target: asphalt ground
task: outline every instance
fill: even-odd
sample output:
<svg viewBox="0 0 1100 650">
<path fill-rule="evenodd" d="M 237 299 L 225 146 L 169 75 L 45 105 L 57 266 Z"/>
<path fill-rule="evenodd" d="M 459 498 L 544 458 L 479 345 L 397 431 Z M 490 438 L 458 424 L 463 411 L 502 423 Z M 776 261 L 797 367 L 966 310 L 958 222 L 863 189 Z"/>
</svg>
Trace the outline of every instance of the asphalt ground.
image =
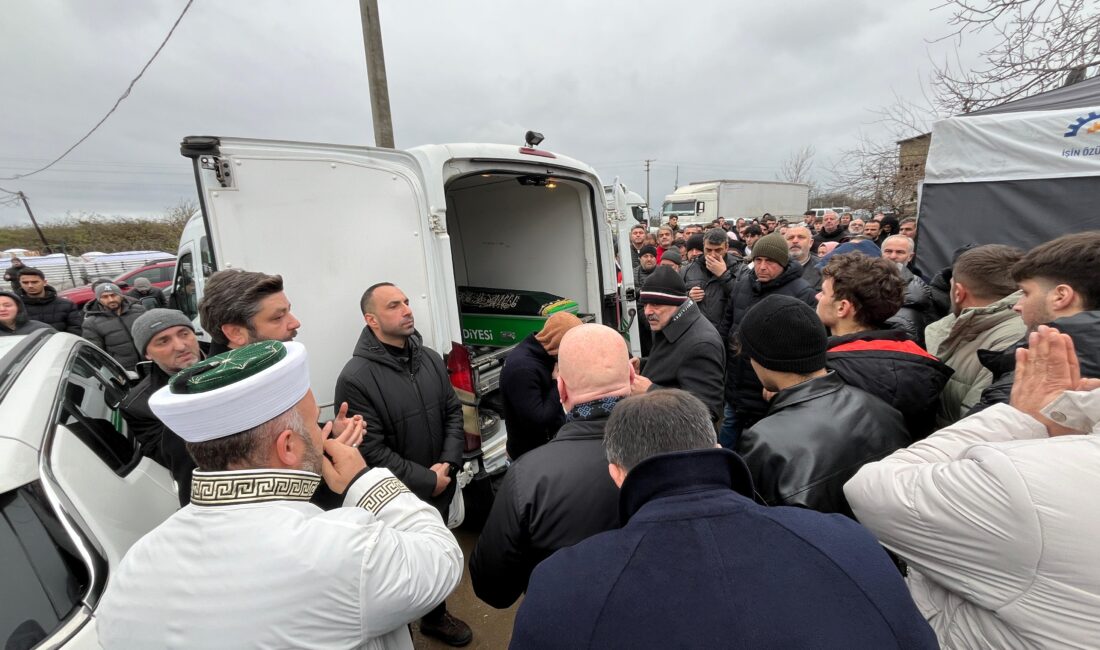
<svg viewBox="0 0 1100 650">
<path fill-rule="evenodd" d="M 478 531 L 463 527 L 453 531 L 463 551 L 465 566 L 462 579 L 455 591 L 447 600 L 448 611 L 469 625 L 473 633 L 473 641 L 466 647 L 473 649 L 500 649 L 507 648 L 511 635 L 514 619 L 519 602 L 506 610 L 498 610 L 479 600 L 474 594 L 470 580 L 468 563 L 478 536 Z M 437 640 L 419 634 L 419 624 L 412 623 L 414 647 L 418 649 L 440 650 L 451 647 Z"/>
</svg>

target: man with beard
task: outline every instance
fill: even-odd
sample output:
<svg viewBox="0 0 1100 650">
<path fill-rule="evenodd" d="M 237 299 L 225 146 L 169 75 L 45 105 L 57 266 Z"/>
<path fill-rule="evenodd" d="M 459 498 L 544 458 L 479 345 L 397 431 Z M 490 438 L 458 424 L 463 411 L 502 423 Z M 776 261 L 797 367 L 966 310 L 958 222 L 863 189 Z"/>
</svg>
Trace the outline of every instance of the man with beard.
<svg viewBox="0 0 1100 650">
<path fill-rule="evenodd" d="M 107 648 L 208 647 L 412 647 L 408 623 L 437 605 L 455 588 L 462 574 L 462 553 L 456 541 L 434 510 L 413 496 L 386 468 L 368 468 L 357 451 L 343 441 L 329 439 L 330 428 L 316 425 L 319 409 L 310 388 L 307 355 L 302 344 L 264 341 L 197 364 L 154 394 L 149 403 L 155 415 L 184 439 L 197 464 L 194 500 L 132 546 L 112 575 L 96 614 L 98 641 Z M 325 513 L 307 501 L 322 479 L 343 497 L 343 507 Z"/>
<path fill-rule="evenodd" d="M 814 246 L 814 238 L 808 229 L 802 226 L 793 226 L 788 228 L 784 236 L 789 250 L 790 258 L 798 262 L 802 267 L 802 277 L 815 291 L 821 288 L 821 271 L 817 268 L 818 258 L 811 252 L 819 246 Z"/>
<path fill-rule="evenodd" d="M 878 238 L 879 239 L 881 232 L 881 222 L 873 220 L 866 223 L 863 230 L 862 235 L 868 239 L 876 243 L 876 245 L 879 244 Z"/>
<path fill-rule="evenodd" d="M 1021 317 L 1029 332 L 1034 332 L 1041 324 L 1053 327 L 1072 339 L 1083 376 L 1100 377 L 1100 274 L 1100 230 L 1066 235 L 1040 245 L 1028 252 L 1012 269 L 1012 275 L 1022 295 L 1013 308 Z M 1016 350 L 1027 346 L 1027 336 L 1000 353 L 982 350 L 977 353 L 982 363 L 993 375 L 993 383 L 983 391 L 980 401 L 969 413 L 973 414 L 995 404 L 1008 403 L 1015 372 Z"/>
<path fill-rule="evenodd" d="M 640 253 L 645 244 L 645 237 L 647 233 L 647 227 L 641 224 L 636 224 L 631 228 L 630 235 L 630 242 L 631 264 L 632 268 L 638 266 Z"/>
<path fill-rule="evenodd" d="M 141 360 L 131 333 L 131 328 L 139 316 L 145 312 L 145 307 L 124 296 L 118 286 L 110 282 L 105 282 L 95 287 L 95 300 L 87 305 L 82 326 L 82 336 L 107 352 L 127 370 L 134 370 L 137 363 Z"/>
<path fill-rule="evenodd" d="M 729 251 L 729 241 L 724 232 L 719 229 L 712 229 L 704 236 L 693 237 L 689 247 L 689 252 L 697 246 L 701 254 L 695 255 L 690 263 L 683 268 L 682 277 L 689 290 L 688 295 L 697 305 L 709 322 L 717 328 L 720 324 L 728 302 L 728 298 L 741 267 L 740 260 Z"/>
<path fill-rule="evenodd" d="M 656 261 L 659 264 L 663 257 L 664 253 L 674 247 L 673 243 L 676 235 L 670 226 L 664 225 L 659 228 L 657 234 Z"/>
<path fill-rule="evenodd" d="M 850 235 L 862 235 L 865 230 L 865 222 L 861 219 L 855 217 L 848 225 L 847 229 Z"/>
<path fill-rule="evenodd" d="M 286 342 L 293 340 L 301 324 L 290 311 L 291 305 L 284 291 L 282 276 L 234 269 L 216 272 L 207 280 L 203 299 L 199 307 L 201 322 L 211 337 L 210 353 L 214 355 L 258 341 L 271 340 Z"/>
<path fill-rule="evenodd" d="M 119 407 L 123 417 L 144 455 L 168 468 L 177 484 L 180 504 L 185 507 L 190 501 L 194 461 L 186 451 L 185 441 L 155 416 L 149 406 L 149 399 L 158 390 L 167 385 L 170 377 L 200 361 L 202 356 L 192 321 L 179 311 L 167 309 L 151 309 L 137 318 L 131 329 L 136 348 L 144 359 L 152 361 L 150 373 L 129 391 Z"/>
<path fill-rule="evenodd" d="M 646 359 L 632 359 L 637 374 L 632 385 L 633 395 L 661 388 L 679 388 L 692 394 L 705 404 L 715 422 L 721 417 L 723 402 L 723 368 L 725 356 L 723 342 L 717 331 L 703 315 L 693 301 L 688 298 L 686 286 L 678 274 L 667 268 L 659 268 L 647 281 L 640 293 L 638 303 L 643 305 L 646 319 L 653 334 L 652 350 Z"/>
<path fill-rule="evenodd" d="M 83 317 L 81 309 L 67 299 L 58 296 L 55 288 L 47 284 L 44 273 L 39 269 L 31 267 L 23 267 L 18 274 L 21 296 L 29 319 L 46 323 L 59 331 L 81 335 L 81 325 Z"/>
<path fill-rule="evenodd" d="M 455 476 L 462 466 L 465 441 L 462 409 L 441 356 L 423 345 L 406 295 L 392 283 L 382 282 L 370 286 L 363 294 L 360 303 L 365 325 L 351 357 L 342 370 L 336 382 L 335 400 L 349 403 L 349 412 L 362 416 L 366 424 L 366 434 L 361 450 L 369 467 L 386 467 L 416 495 L 437 509 L 445 522 L 457 487 Z M 442 602 L 420 620 L 420 633 L 438 638 L 451 646 L 465 646 L 473 637 L 468 625 L 450 614 Z"/>
</svg>

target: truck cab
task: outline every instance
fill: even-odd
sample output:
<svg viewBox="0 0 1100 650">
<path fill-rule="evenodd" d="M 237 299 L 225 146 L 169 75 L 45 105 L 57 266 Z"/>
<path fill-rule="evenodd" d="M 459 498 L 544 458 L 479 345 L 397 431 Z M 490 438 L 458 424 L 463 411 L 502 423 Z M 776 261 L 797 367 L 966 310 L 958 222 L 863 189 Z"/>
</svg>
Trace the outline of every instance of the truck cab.
<svg viewBox="0 0 1100 650">
<path fill-rule="evenodd" d="M 614 249 L 614 229 L 625 242 L 630 228 L 611 227 L 630 218 L 629 211 L 609 210 L 599 178 L 589 165 L 533 146 L 482 144 L 427 145 L 402 151 L 367 147 L 202 136 L 184 138 L 180 152 L 193 161 L 202 210 L 191 219 L 181 239 L 173 291 L 178 307 L 196 319 L 205 281 L 217 269 L 238 268 L 281 275 L 295 315 L 303 323 L 297 339 L 309 348 L 313 391 L 329 415 L 338 374 L 350 357 L 364 323 L 358 300 L 365 289 L 376 282 L 390 281 L 407 293 L 423 343 L 444 356 L 454 387 L 464 408 L 468 474 L 480 477 L 502 471 L 507 463 L 499 381 L 505 356 L 525 331 L 503 316 L 496 339 L 469 325 L 462 300 L 494 291 L 526 296 L 548 294 L 574 303 L 582 318 L 628 331 L 627 315 L 636 313 L 633 281 L 627 268 L 618 282 Z M 636 326 L 631 347 L 637 349 Z"/>
</svg>

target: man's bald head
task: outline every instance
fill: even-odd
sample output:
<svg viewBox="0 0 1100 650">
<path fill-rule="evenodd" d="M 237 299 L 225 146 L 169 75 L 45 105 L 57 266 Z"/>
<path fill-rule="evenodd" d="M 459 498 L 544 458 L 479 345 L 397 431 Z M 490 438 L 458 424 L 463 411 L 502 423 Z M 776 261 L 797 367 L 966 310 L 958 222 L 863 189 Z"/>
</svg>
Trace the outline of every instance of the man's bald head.
<svg viewBox="0 0 1100 650">
<path fill-rule="evenodd" d="M 562 339 L 558 354 L 558 388 L 563 406 L 568 410 L 579 404 L 605 397 L 629 395 L 634 375 L 625 341 L 619 333 L 607 326 L 596 324 L 584 324 L 569 330 Z"/>
</svg>

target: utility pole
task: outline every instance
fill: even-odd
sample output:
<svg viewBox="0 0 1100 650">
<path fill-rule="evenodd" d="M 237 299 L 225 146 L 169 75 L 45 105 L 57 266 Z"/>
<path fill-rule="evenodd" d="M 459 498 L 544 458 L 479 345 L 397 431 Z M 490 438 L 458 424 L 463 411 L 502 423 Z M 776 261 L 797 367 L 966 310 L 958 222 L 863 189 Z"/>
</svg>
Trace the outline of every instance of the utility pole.
<svg viewBox="0 0 1100 650">
<path fill-rule="evenodd" d="M 676 170 L 674 186 L 674 192 L 677 188 L 678 190 L 679 182 L 679 165 L 676 165 Z"/>
<path fill-rule="evenodd" d="M 47 253 L 51 253 L 52 251 L 48 242 L 45 237 L 34 216 L 26 196 L 21 190 L 16 193 L 21 200 L 39 237 L 45 248 Z"/>
<path fill-rule="evenodd" d="M 378 0 L 360 0 L 361 17 L 371 103 L 372 117 L 376 146 L 386 148 L 394 148 L 393 132 L 382 40 L 381 36 L 378 4 Z"/>
<path fill-rule="evenodd" d="M 646 200 L 647 210 L 652 213 L 650 198 L 650 171 L 652 162 L 656 161 L 656 159 L 644 159 L 645 166 L 646 178 Z"/>
</svg>

